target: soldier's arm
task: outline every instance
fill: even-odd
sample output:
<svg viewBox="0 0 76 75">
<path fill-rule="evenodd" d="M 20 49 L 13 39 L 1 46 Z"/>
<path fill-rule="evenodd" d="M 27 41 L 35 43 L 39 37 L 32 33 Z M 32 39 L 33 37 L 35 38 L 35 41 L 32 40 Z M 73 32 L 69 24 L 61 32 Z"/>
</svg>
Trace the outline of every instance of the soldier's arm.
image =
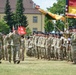
<svg viewBox="0 0 76 75">
<path fill-rule="evenodd" d="M 4 45 L 4 41 L 3 36 L 1 37 L 2 41 L 2 47 Z"/>
<path fill-rule="evenodd" d="M 21 45 L 21 35 L 19 39 L 20 43 L 20 47 Z"/>
</svg>

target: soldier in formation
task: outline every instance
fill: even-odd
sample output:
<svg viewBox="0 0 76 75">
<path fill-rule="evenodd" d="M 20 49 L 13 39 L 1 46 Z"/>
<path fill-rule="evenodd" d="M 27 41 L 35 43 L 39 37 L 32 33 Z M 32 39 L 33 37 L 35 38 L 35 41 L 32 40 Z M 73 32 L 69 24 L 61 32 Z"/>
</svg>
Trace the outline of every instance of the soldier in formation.
<svg viewBox="0 0 76 75">
<path fill-rule="evenodd" d="M 61 60 L 74 61 L 76 64 L 76 43 L 75 45 L 76 41 L 76 27 L 73 27 L 73 32 L 71 32 L 72 34 L 72 36 L 69 35 L 67 39 L 64 35 L 65 34 L 55 33 L 56 34 L 51 33 L 47 34 L 49 33 L 37 32 L 35 33 L 31 36 L 25 39 L 23 35 L 22 36 L 18 34 L 17 30 L 16 30 L 13 32 L 11 32 L 4 37 L 3 36 L 0 32 L 0 62 L 1 64 L 1 59 L 5 59 L 9 61 L 10 63 L 13 57 L 13 62 L 19 64 L 21 60 L 24 61 L 24 57 L 25 49 L 26 47 L 26 53 L 37 58 L 37 59 L 41 59 L 39 58 L 44 59 L 42 58 L 49 60 Z M 71 33 L 66 33 L 67 35 Z"/>
<path fill-rule="evenodd" d="M 6 37 L 5 39 L 6 43 L 6 52 L 5 50 L 6 54 L 6 60 L 9 60 L 10 64 L 11 62 L 11 57 L 12 53 L 11 48 L 11 43 L 10 32 Z"/>
<path fill-rule="evenodd" d="M 1 60 L 3 57 L 3 36 L 1 32 L 0 35 L 0 62 L 1 64 Z"/>
<path fill-rule="evenodd" d="M 73 30 L 71 38 L 72 50 L 72 55 L 71 55 L 74 62 L 76 65 L 76 25 L 72 27 L 74 28 L 71 30 Z"/>
<path fill-rule="evenodd" d="M 21 50 L 20 54 L 21 52 L 21 57 L 22 61 L 24 61 L 25 55 L 24 56 L 25 50 L 25 39 L 23 34 L 21 37 Z"/>
<path fill-rule="evenodd" d="M 18 64 L 19 62 L 20 64 L 20 55 L 21 43 L 21 37 L 18 33 L 17 29 L 15 29 L 15 30 L 10 36 L 10 37 L 13 42 L 13 62 Z"/>
<path fill-rule="evenodd" d="M 33 40 L 32 45 L 32 49 L 30 50 L 34 50 L 34 54 L 36 54 L 34 56 L 39 59 L 41 58 L 41 59 L 45 58 L 43 59 L 54 60 L 63 60 L 72 61 L 73 57 L 72 52 L 73 54 L 72 50 L 71 39 L 70 35 L 67 39 L 63 34 L 56 33 L 56 34 L 49 33 L 51 34 L 46 33 L 46 34 L 41 32 L 40 34 L 40 32 L 36 32 L 33 36 L 32 34 L 32 39 L 29 41 Z M 67 32 L 66 34 L 68 34 Z"/>
<path fill-rule="evenodd" d="M 4 36 L 2 35 L 4 34 L 0 33 L 0 62 L 1 64 L 1 59 L 5 60 L 3 59 L 5 59 L 11 63 L 11 62 L 13 58 L 13 62 L 19 64 L 21 60 L 24 61 L 25 45 L 25 42 L 24 35 L 19 35 L 17 29 L 17 27 L 14 32 L 10 32 L 10 33 Z"/>
</svg>

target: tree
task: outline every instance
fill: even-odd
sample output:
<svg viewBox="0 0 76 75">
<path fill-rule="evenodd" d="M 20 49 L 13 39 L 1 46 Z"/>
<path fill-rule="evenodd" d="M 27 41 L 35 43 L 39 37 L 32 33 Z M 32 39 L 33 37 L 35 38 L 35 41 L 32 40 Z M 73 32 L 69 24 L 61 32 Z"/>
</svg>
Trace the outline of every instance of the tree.
<svg viewBox="0 0 76 75">
<path fill-rule="evenodd" d="M 65 4 L 66 4 L 66 1 L 65 0 L 57 0 L 57 3 L 54 3 L 52 7 L 49 8 L 47 8 L 47 10 L 55 14 L 61 15 L 64 16 L 64 11 L 65 11 Z M 64 22 L 60 20 L 57 21 L 57 20 L 55 24 L 60 30 L 62 30 L 62 31 L 65 30 L 63 29 L 64 28 Z M 46 26 L 48 26 L 48 24 L 47 23 L 49 19 L 46 19 L 45 24 L 46 24 Z M 54 24 L 53 23 L 51 23 L 53 25 L 50 27 L 51 29 L 50 30 L 52 30 L 54 26 Z M 56 29 L 56 30 L 58 30 Z M 51 19 L 52 20 L 52 19 Z M 53 27 L 52 26 L 53 26 Z M 48 30 L 49 30 L 49 29 Z"/>
<path fill-rule="evenodd" d="M 19 24 L 20 25 L 26 27 L 27 27 L 28 23 L 27 22 L 27 18 L 24 14 L 24 13 L 23 0 L 17 0 L 16 8 L 15 17 L 16 24 L 17 28 Z"/>
<path fill-rule="evenodd" d="M 29 27 L 27 27 L 26 30 L 26 35 L 29 36 L 30 36 L 32 32 L 31 31 Z"/>
<path fill-rule="evenodd" d="M 0 32 L 2 32 L 4 34 L 8 34 L 9 32 L 9 27 L 4 21 L 3 19 L 1 22 L 0 20 Z"/>
<path fill-rule="evenodd" d="M 57 0 L 57 3 L 54 3 L 52 7 L 46 9 L 49 11 L 55 14 L 61 15 L 65 17 L 66 19 L 66 21 L 64 22 L 60 20 L 56 21 L 56 25 L 59 29 L 63 31 L 65 26 L 66 26 L 66 25 L 68 21 L 68 26 L 71 26 L 76 25 L 76 19 L 74 18 L 66 18 L 66 14 L 65 16 L 66 10 L 65 12 L 66 8 L 66 0 Z M 48 22 L 49 19 L 46 19 L 45 24 L 46 24 L 47 27 L 48 25 L 46 22 Z M 51 27 L 51 29 L 52 29 L 52 28 Z"/>
<path fill-rule="evenodd" d="M 45 27 L 45 32 L 49 32 L 53 31 L 54 25 L 53 27 L 53 22 L 52 21 L 47 19 L 46 17 L 45 20 L 45 24 L 44 29 Z"/>
<path fill-rule="evenodd" d="M 11 12 L 11 8 L 9 2 L 9 0 L 6 0 L 5 10 L 5 14 L 4 19 L 9 27 L 11 28 L 9 29 L 12 29 L 13 21 L 13 13 Z"/>
</svg>

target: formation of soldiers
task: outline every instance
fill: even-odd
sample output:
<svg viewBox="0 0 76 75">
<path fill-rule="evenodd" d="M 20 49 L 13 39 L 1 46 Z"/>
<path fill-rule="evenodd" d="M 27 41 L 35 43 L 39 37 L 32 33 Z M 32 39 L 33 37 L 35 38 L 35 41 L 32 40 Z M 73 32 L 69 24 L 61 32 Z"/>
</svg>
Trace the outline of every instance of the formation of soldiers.
<svg viewBox="0 0 76 75">
<path fill-rule="evenodd" d="M 65 33 L 68 35 L 68 36 L 66 39 L 65 35 L 58 33 L 54 33 L 56 34 L 50 33 L 51 34 L 40 32 L 36 32 L 31 36 L 25 39 L 23 35 L 22 36 L 18 34 L 17 30 L 16 28 L 14 32 L 10 32 L 10 33 L 4 36 L 1 32 L 0 35 L 0 62 L 1 64 L 1 60 L 6 60 L 10 62 L 10 64 L 13 59 L 13 62 L 19 64 L 21 60 L 24 61 L 24 57 L 25 51 L 26 49 L 26 54 L 30 56 L 33 56 L 39 59 L 55 60 L 61 60 L 74 61 L 76 64 L 76 27 L 73 27 L 73 29 L 69 30 L 70 33 Z M 69 35 L 68 34 L 72 33 L 71 34 L 73 35 Z"/>
<path fill-rule="evenodd" d="M 63 36 L 64 32 L 63 34 L 55 33 L 56 34 L 49 33 L 51 34 L 45 33 L 47 34 L 40 32 L 35 32 L 32 36 L 27 39 L 27 43 L 28 41 L 27 45 L 28 49 L 27 47 L 27 53 L 30 57 L 32 55 L 37 58 L 40 59 L 55 60 L 61 60 L 74 61 L 75 63 L 76 59 L 76 54 L 74 53 L 76 50 L 76 38 L 74 41 L 74 37 L 72 40 L 72 36 L 75 35 L 76 37 L 76 30 L 74 33 L 72 30 L 72 33 L 70 28 L 69 30 L 70 31 L 66 33 L 66 36 L 69 36 L 67 37 L 66 38 L 64 34 Z M 72 29 L 76 29 L 75 27 Z M 69 34 L 71 33 L 72 35 Z M 74 60 L 75 57 L 75 62 Z"/>
<path fill-rule="evenodd" d="M 17 30 L 16 28 L 14 32 L 10 32 L 9 34 L 5 35 L 4 36 L 1 32 L 0 35 L 0 62 L 1 64 L 1 59 L 4 60 L 9 61 L 11 64 L 12 59 L 14 61 L 12 62 L 19 64 L 21 60 L 24 61 L 24 57 L 25 45 L 25 40 L 23 34 L 22 36 L 18 34 Z"/>
</svg>

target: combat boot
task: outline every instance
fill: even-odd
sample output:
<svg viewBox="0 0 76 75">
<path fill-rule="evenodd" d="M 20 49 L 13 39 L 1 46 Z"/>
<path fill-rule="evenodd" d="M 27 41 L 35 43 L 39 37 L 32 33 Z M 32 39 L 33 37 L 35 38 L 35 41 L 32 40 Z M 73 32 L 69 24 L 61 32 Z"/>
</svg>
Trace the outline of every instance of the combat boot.
<svg viewBox="0 0 76 75">
<path fill-rule="evenodd" d="M 0 65 L 2 63 L 0 59 Z"/>
<path fill-rule="evenodd" d="M 17 63 L 18 65 L 20 62 L 20 60 L 18 60 Z"/>
</svg>

